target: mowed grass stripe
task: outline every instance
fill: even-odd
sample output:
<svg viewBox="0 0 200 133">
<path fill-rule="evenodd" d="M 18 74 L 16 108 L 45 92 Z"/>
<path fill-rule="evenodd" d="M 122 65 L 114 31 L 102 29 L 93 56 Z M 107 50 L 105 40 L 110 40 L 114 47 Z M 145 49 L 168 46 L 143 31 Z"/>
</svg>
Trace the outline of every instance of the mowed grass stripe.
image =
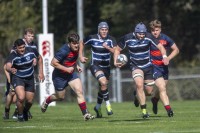
<svg viewBox="0 0 200 133">
<path fill-rule="evenodd" d="M 39 106 L 35 104 L 34 105 L 31 110 L 34 118 L 26 122 L 21 123 L 11 119 L 7 120 L 8 121 L 2 120 L 0 122 L 0 133 L 10 133 L 12 132 L 19 133 L 23 132 L 28 133 L 46 133 L 44 132 L 52 133 L 50 132 L 57 133 L 63 132 L 70 133 L 118 133 L 155 133 L 191 133 L 195 133 L 200 132 L 200 126 L 199 128 L 200 121 L 199 116 L 200 118 L 199 109 L 200 111 L 199 101 L 184 101 L 178 102 L 173 100 L 171 103 L 174 110 L 175 114 L 173 118 L 169 118 L 164 108 L 160 102 L 159 105 L 159 111 L 157 115 L 154 115 L 151 109 L 152 107 L 151 103 L 147 101 L 148 107 L 148 111 L 151 117 L 145 120 L 141 116 L 141 112 L 140 108 L 135 108 L 132 102 L 116 103 L 112 103 L 112 107 L 115 115 L 107 116 L 105 108 L 105 104 L 102 105 L 103 118 L 99 119 L 95 119 L 91 121 L 84 121 L 78 106 L 76 103 L 59 103 L 54 107 L 49 107 L 46 113 L 42 113 Z M 92 103 L 87 105 L 91 113 L 94 114 L 93 108 L 96 103 Z M 3 103 L 0 107 L 3 114 L 4 108 Z M 12 115 L 14 108 L 12 105 L 10 117 Z"/>
</svg>

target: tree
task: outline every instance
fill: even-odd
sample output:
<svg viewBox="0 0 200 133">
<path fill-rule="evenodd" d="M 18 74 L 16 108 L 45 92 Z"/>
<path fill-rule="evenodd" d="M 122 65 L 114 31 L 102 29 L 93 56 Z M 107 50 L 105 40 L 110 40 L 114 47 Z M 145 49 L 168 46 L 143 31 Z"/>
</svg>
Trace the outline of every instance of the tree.
<svg viewBox="0 0 200 133">
<path fill-rule="evenodd" d="M 28 27 L 31 27 L 37 30 L 40 26 L 41 27 L 38 23 L 41 18 L 41 16 L 36 9 L 39 8 L 35 6 L 42 5 L 37 3 L 39 2 L 28 0 L 24 1 L 12 0 L 1 0 L 0 7 L 1 16 L 0 21 L 0 52 L 3 57 L 6 57 L 9 53 L 14 41 L 18 38 L 22 38 L 23 36 L 23 30 Z"/>
</svg>

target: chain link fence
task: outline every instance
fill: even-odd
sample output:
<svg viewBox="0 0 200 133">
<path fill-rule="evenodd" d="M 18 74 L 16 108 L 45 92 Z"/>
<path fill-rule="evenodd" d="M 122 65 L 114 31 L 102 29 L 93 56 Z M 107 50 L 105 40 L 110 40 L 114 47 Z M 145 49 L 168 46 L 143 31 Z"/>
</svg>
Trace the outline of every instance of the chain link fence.
<svg viewBox="0 0 200 133">
<path fill-rule="evenodd" d="M 180 68 L 176 69 L 170 68 L 170 74 L 169 81 L 167 87 L 167 92 L 170 99 L 171 100 L 195 100 L 200 99 L 200 68 Z M 108 87 L 110 95 L 110 100 L 113 102 L 122 102 L 133 101 L 133 92 L 135 88 L 135 84 L 132 78 L 131 77 L 131 72 L 130 70 L 126 70 L 112 69 L 111 74 L 110 81 Z M 96 102 L 97 93 L 99 88 L 98 83 L 94 77 L 91 74 L 89 70 L 87 70 L 85 77 L 86 78 L 86 82 L 85 84 L 86 88 L 84 88 L 84 94 L 88 102 Z M 5 76 L 3 70 L 3 66 L 0 70 L 0 98 L 3 99 L 5 91 L 5 83 L 6 81 Z M 75 102 L 76 100 L 74 92 L 68 87 L 67 90 L 66 97 L 64 101 L 71 102 Z M 36 85 L 36 92 L 35 101 L 39 103 L 39 89 L 37 83 Z"/>
<path fill-rule="evenodd" d="M 199 90 L 200 82 L 200 68 L 184 68 L 172 69 L 172 68 L 168 71 L 170 71 L 169 81 L 167 87 L 167 92 L 170 99 L 171 100 L 179 100 L 177 101 L 186 100 L 195 100 L 200 98 L 200 88 Z M 109 83 L 110 97 L 111 101 L 116 102 L 133 101 L 133 92 L 135 89 L 135 84 L 132 78 L 130 70 L 120 70 L 118 75 L 116 70 L 112 70 L 111 78 Z M 95 102 L 96 100 L 98 89 L 98 85 L 97 81 L 93 78 L 89 71 L 87 73 L 87 87 L 85 90 L 86 98 L 87 98 L 89 102 Z"/>
</svg>

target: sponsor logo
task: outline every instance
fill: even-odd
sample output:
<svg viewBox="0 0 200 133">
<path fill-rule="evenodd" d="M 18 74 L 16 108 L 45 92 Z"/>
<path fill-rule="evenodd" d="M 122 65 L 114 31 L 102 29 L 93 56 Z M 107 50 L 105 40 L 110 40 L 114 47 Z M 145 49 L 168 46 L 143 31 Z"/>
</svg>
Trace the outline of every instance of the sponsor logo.
<svg viewBox="0 0 200 133">
<path fill-rule="evenodd" d="M 43 56 L 47 55 L 50 56 L 50 42 L 48 41 L 43 41 L 42 44 L 42 54 Z"/>
<path fill-rule="evenodd" d="M 45 95 L 50 95 L 50 87 L 52 83 L 51 78 L 49 77 L 51 77 L 50 73 L 51 75 L 50 68 L 50 60 L 52 60 L 48 57 L 52 54 L 50 53 L 51 49 L 51 43 L 48 41 L 46 40 L 42 42 L 42 53 L 41 53 L 43 57 L 44 64 L 44 68 L 45 84 Z"/>
<path fill-rule="evenodd" d="M 50 68 L 49 63 L 49 59 L 47 58 L 44 59 L 44 63 L 45 69 L 44 67 L 45 71 L 45 93 L 48 95 L 50 95 L 50 88 L 51 82 L 50 79 L 51 81 L 50 76 L 51 72 L 50 74 L 50 70 L 49 66 Z"/>
</svg>

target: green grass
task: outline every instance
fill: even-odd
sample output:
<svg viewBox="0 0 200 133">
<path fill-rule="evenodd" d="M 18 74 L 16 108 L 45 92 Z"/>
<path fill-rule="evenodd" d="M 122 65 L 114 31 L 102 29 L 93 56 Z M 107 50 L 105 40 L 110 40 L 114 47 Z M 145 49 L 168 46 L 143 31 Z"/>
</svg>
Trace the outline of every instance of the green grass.
<svg viewBox="0 0 200 133">
<path fill-rule="evenodd" d="M 151 108 L 152 107 L 150 102 L 148 102 L 148 111 L 151 117 L 145 120 L 141 116 L 141 109 L 133 106 L 133 103 L 129 102 L 123 103 L 112 103 L 114 115 L 108 117 L 105 110 L 105 103 L 102 107 L 103 118 L 99 119 L 95 119 L 91 121 L 84 121 L 79 108 L 76 103 L 61 103 L 54 107 L 49 107 L 46 113 L 41 113 L 39 105 L 34 105 L 31 110 L 34 118 L 26 122 L 21 123 L 11 119 L 7 120 L 0 120 L 0 133 L 47 133 L 200 133 L 200 106 L 199 101 L 189 101 L 177 102 L 173 101 L 172 104 L 175 114 L 173 118 L 168 117 L 164 108 L 160 102 L 158 115 L 153 115 Z M 93 108 L 95 103 L 87 105 L 91 113 L 94 114 Z M 4 105 L 1 103 L 0 108 L 3 114 L 4 109 Z M 10 113 L 13 113 L 13 105 Z"/>
</svg>

